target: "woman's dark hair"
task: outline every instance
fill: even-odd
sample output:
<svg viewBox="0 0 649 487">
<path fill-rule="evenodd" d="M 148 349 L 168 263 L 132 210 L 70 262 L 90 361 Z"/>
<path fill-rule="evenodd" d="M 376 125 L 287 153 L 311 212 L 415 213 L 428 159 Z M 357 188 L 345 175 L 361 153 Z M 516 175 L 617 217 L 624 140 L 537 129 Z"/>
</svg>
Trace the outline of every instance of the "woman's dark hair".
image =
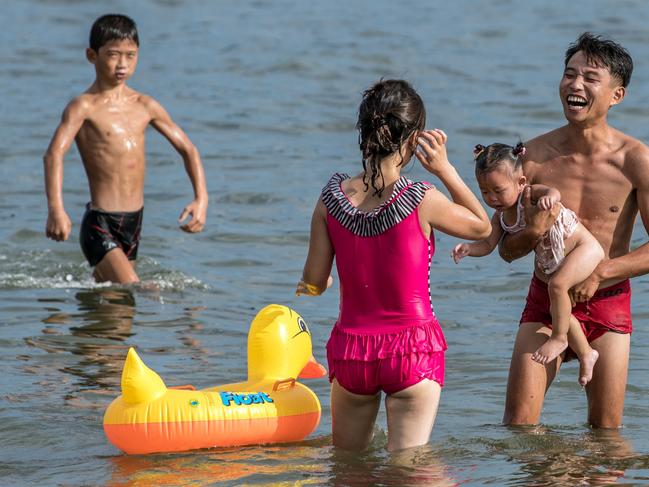
<svg viewBox="0 0 649 487">
<path fill-rule="evenodd" d="M 383 158 L 400 150 L 402 146 L 413 133 L 423 129 L 425 125 L 426 115 L 423 101 L 411 85 L 406 80 L 381 80 L 365 91 L 360 105 L 356 127 L 359 132 L 359 145 L 362 152 L 364 173 L 364 182 L 367 190 L 371 184 L 375 195 L 381 196 L 385 185 L 380 163 Z M 402 160 L 400 165 L 406 162 Z"/>
<path fill-rule="evenodd" d="M 134 21 L 127 16 L 119 14 L 108 14 L 100 17 L 93 23 L 90 33 L 89 42 L 89 47 L 97 53 L 103 45 L 112 40 L 131 40 L 139 47 L 139 39 L 136 25 Z"/>
<path fill-rule="evenodd" d="M 522 164 L 522 157 L 527 150 L 521 141 L 514 147 L 505 144 L 497 143 L 492 144 L 486 147 L 480 144 L 476 145 L 474 149 L 475 169 L 476 177 L 489 173 L 504 164 L 508 165 L 512 171 L 518 170 Z"/>
<path fill-rule="evenodd" d="M 565 67 L 573 55 L 580 51 L 583 52 L 588 62 L 600 67 L 604 67 L 608 69 L 612 77 L 616 79 L 623 87 L 627 87 L 630 81 L 633 69 L 633 62 L 631 57 L 627 50 L 619 44 L 612 40 L 603 38 L 589 32 L 583 32 L 574 43 L 570 45 L 565 54 Z"/>
</svg>

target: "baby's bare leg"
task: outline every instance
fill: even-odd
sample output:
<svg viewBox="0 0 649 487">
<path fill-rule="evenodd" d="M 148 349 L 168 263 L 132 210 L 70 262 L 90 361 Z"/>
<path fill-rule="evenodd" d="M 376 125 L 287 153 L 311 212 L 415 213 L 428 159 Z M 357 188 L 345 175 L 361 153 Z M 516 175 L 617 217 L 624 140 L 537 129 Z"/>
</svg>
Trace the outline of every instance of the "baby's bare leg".
<svg viewBox="0 0 649 487">
<path fill-rule="evenodd" d="M 590 346 L 578 320 L 571 314 L 568 335 L 568 343 L 570 347 L 576 354 L 580 362 L 579 381 L 580 385 L 585 386 L 592 378 L 593 368 L 599 357 L 599 353 Z"/>
<path fill-rule="evenodd" d="M 558 274 L 553 276 L 548 283 L 548 289 L 550 300 L 550 310 L 552 317 L 552 332 L 550 338 L 531 355 L 532 360 L 544 365 L 556 359 L 568 346 L 568 337 L 569 323 L 572 305 L 568 293 L 570 286 L 566 287 L 565 281 L 561 279 L 557 279 Z"/>
<path fill-rule="evenodd" d="M 580 225 L 579 239 L 572 250 L 565 258 L 560 268 L 552 277 L 548 283 L 548 290 L 551 304 L 550 311 L 552 316 L 553 326 L 551 338 L 532 355 L 532 359 L 544 365 L 553 360 L 567 348 L 572 306 L 568 292 L 570 288 L 586 279 L 593 271 L 603 257 L 603 251 L 597 241 Z M 586 347 L 578 346 L 579 350 L 574 350 L 582 362 L 582 366 L 590 362 L 594 365 L 596 357 L 592 360 L 592 348 L 586 343 Z M 592 374 L 592 366 L 589 372 L 580 373 L 580 384 L 583 380 L 587 382 Z M 580 327 L 574 330 L 574 334 L 580 334 L 586 342 Z"/>
</svg>

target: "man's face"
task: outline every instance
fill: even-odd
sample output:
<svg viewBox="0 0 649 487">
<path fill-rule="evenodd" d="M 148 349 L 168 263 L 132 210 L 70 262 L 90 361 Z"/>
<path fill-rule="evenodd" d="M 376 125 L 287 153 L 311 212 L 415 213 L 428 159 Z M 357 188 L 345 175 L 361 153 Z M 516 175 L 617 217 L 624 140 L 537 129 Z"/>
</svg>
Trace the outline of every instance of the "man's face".
<svg viewBox="0 0 649 487">
<path fill-rule="evenodd" d="M 560 95 L 566 119 L 571 122 L 586 122 L 606 117 L 609 107 L 620 102 L 624 94 L 624 88 L 620 86 L 618 81 L 612 77 L 607 67 L 599 67 L 587 61 L 586 57 L 582 51 L 578 51 L 569 59 L 559 86 Z"/>
</svg>

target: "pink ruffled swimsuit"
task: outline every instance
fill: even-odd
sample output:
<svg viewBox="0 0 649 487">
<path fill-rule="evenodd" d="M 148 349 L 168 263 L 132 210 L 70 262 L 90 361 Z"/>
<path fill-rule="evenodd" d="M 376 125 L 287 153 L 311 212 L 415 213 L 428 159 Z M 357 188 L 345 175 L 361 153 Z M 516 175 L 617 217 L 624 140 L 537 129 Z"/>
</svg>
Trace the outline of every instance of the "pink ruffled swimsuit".
<svg viewBox="0 0 649 487">
<path fill-rule="evenodd" d="M 555 272 L 559 267 L 565 257 L 565 251 L 564 240 L 572 235 L 576 229 L 579 223 L 578 218 L 574 212 L 566 208 L 561 204 L 561 210 L 555 222 L 548 232 L 543 236 L 535 248 L 536 258 L 536 265 L 545 275 L 549 275 Z M 522 230 L 526 227 L 522 197 L 523 192 L 520 193 L 517 205 L 517 218 L 515 223 L 510 226 L 506 225 L 502 212 L 500 215 L 500 223 L 503 230 L 508 233 L 516 233 Z"/>
<path fill-rule="evenodd" d="M 335 377 L 339 384 L 349 391 L 359 394 L 375 394 L 380 390 L 390 394 L 406 388 L 426 378 L 443 385 L 444 371 L 444 352 L 447 347 L 442 331 L 432 309 L 429 285 L 430 264 L 434 253 L 434 238 L 427 239 L 421 230 L 417 209 L 430 185 L 424 182 L 413 182 L 402 176 L 395 184 L 391 198 L 373 210 L 364 212 L 354 207 L 343 192 L 340 184 L 350 176 L 344 174 L 334 174 L 322 191 L 322 199 L 328 211 L 327 220 L 328 231 L 335 253 L 340 286 L 340 313 L 327 344 L 327 352 L 331 381 Z"/>
</svg>

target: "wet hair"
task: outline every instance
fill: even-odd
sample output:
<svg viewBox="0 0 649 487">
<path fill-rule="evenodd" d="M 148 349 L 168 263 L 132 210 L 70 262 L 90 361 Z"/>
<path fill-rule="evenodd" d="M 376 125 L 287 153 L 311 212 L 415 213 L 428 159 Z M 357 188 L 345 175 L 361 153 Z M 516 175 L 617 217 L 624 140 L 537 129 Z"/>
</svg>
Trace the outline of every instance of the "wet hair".
<svg viewBox="0 0 649 487">
<path fill-rule="evenodd" d="M 565 54 L 565 67 L 571 58 L 579 51 L 583 52 L 588 62 L 600 67 L 604 67 L 608 69 L 612 77 L 616 79 L 622 87 L 627 87 L 630 81 L 633 69 L 633 62 L 631 57 L 627 50 L 619 44 L 612 40 L 603 38 L 589 32 L 583 32 L 574 43 L 570 45 Z"/>
<path fill-rule="evenodd" d="M 367 190 L 371 184 L 373 191 L 373 195 L 381 196 L 385 186 L 380 164 L 382 159 L 400 150 L 403 145 L 414 132 L 424 129 L 426 117 L 425 108 L 421 98 L 410 84 L 406 80 L 392 79 L 388 80 L 380 80 L 364 92 L 359 109 L 356 127 L 359 133 L 359 145 L 362 153 L 365 185 Z M 402 158 L 401 165 L 405 163 Z"/>
<path fill-rule="evenodd" d="M 475 171 L 477 177 L 484 175 L 495 170 L 503 165 L 507 165 L 512 172 L 518 171 L 522 166 L 522 156 L 526 153 L 526 149 L 522 142 L 513 147 L 505 144 L 498 143 L 494 143 L 485 147 L 480 144 L 476 145 L 474 149 Z"/>
<path fill-rule="evenodd" d="M 89 47 L 96 52 L 104 45 L 110 41 L 115 40 L 132 40 L 139 48 L 139 40 L 136 23 L 127 16 L 119 14 L 108 14 L 100 17 L 93 23 L 90 33 L 89 40 Z"/>
</svg>

